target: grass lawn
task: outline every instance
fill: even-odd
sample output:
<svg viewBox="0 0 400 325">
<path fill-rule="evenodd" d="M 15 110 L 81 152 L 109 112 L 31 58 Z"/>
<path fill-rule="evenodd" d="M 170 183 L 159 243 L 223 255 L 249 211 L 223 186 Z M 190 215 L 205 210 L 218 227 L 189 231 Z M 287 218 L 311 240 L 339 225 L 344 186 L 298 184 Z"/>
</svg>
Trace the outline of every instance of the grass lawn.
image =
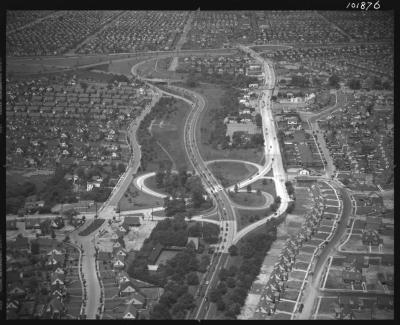
<svg viewBox="0 0 400 325">
<path fill-rule="evenodd" d="M 156 216 L 165 217 L 165 211 L 163 210 L 159 211 L 155 211 L 153 212 L 153 216 Z"/>
<path fill-rule="evenodd" d="M 155 178 L 153 175 L 152 177 L 147 178 L 144 182 L 145 186 L 151 189 L 152 190 L 162 194 L 167 194 L 167 192 L 163 189 L 158 187 L 156 183 Z"/>
<path fill-rule="evenodd" d="M 206 102 L 206 106 L 201 113 L 196 132 L 200 152 L 204 160 L 210 160 L 222 158 L 226 158 L 252 161 L 253 162 L 258 163 L 262 160 L 264 155 L 263 150 L 247 149 L 239 149 L 227 150 L 229 149 L 221 150 L 212 148 L 209 142 L 214 124 L 212 110 L 216 110 L 221 107 L 220 100 L 222 98 L 224 90 L 222 86 L 215 84 L 204 83 L 192 89 L 201 94 L 204 98 Z"/>
<path fill-rule="evenodd" d="M 233 202 L 234 202 L 240 205 L 253 207 L 262 206 L 265 204 L 266 200 L 264 196 L 262 195 L 258 195 L 254 193 L 240 192 L 236 193 L 232 193 L 230 196 Z"/>
<path fill-rule="evenodd" d="M 273 212 L 268 208 L 269 209 L 255 210 L 251 210 L 237 209 L 237 230 L 239 231 L 249 225 L 267 216 L 272 214 Z"/>
<path fill-rule="evenodd" d="M 136 188 L 132 183 L 121 199 L 119 203 L 120 211 L 124 211 L 131 210 L 148 208 L 162 206 L 163 204 L 163 200 L 147 194 L 142 192 Z"/>
<path fill-rule="evenodd" d="M 276 193 L 274 181 L 269 179 L 265 179 L 266 183 L 264 186 L 263 181 L 264 180 L 258 180 L 255 182 L 251 184 L 252 189 L 255 190 L 259 189 L 264 192 L 271 194 L 275 199 Z"/>
<path fill-rule="evenodd" d="M 168 156 L 172 162 L 175 169 L 185 168 L 187 169 L 191 167 L 187 157 L 184 145 L 184 125 L 187 117 L 190 111 L 189 105 L 181 100 L 178 100 L 174 105 L 176 109 L 170 114 L 163 116 L 161 123 L 153 124 L 151 131 L 153 135 L 160 144 L 164 150 L 168 152 Z"/>
<path fill-rule="evenodd" d="M 251 175 L 257 172 L 257 169 L 253 166 L 248 164 L 232 162 L 214 162 L 207 165 L 211 171 L 224 187 L 227 187 L 235 184 L 240 181 L 245 179 Z"/>
</svg>

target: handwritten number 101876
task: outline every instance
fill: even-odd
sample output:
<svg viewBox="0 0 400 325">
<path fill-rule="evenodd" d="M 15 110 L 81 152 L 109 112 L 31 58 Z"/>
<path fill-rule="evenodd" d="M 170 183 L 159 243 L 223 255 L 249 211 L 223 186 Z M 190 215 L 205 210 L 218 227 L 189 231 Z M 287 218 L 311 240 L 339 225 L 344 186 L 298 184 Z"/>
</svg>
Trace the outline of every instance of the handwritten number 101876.
<svg viewBox="0 0 400 325">
<path fill-rule="evenodd" d="M 359 2 L 357 3 L 353 2 L 349 2 L 346 8 L 347 9 L 352 8 L 350 9 L 355 9 L 368 10 L 373 4 L 373 7 L 372 8 L 376 10 L 380 9 L 380 5 L 379 0 L 374 3 L 372 2 Z"/>
</svg>

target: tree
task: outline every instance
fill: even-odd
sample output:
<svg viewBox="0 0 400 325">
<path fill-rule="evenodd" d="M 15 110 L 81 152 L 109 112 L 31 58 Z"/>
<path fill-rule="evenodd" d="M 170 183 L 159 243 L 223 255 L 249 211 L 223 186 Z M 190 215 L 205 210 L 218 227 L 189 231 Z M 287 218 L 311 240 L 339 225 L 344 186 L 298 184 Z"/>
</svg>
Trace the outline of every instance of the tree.
<svg viewBox="0 0 400 325">
<path fill-rule="evenodd" d="M 199 279 L 197 274 L 195 273 L 197 272 L 190 272 L 187 276 L 187 284 L 190 285 L 198 285 L 199 283 Z"/>
<path fill-rule="evenodd" d="M 271 211 L 275 212 L 278 208 L 278 207 L 277 203 L 273 202 L 275 203 L 272 203 L 269 207 Z"/>
<path fill-rule="evenodd" d="M 119 173 L 122 173 L 120 174 L 124 173 L 126 168 L 125 164 L 121 163 L 118 164 L 118 169 Z"/>
<path fill-rule="evenodd" d="M 236 284 L 235 279 L 231 277 L 228 277 L 226 281 L 228 287 L 230 288 L 234 288 Z"/>
<path fill-rule="evenodd" d="M 361 88 L 361 85 L 360 80 L 356 79 L 351 79 L 348 83 L 349 88 L 353 90 L 357 90 Z"/>
<path fill-rule="evenodd" d="M 267 179 L 263 178 L 262 183 L 262 185 L 267 185 Z"/>
<path fill-rule="evenodd" d="M 247 192 L 250 193 L 251 193 L 252 189 L 251 185 L 249 185 L 251 184 L 247 185 Z"/>
<path fill-rule="evenodd" d="M 259 113 L 255 116 L 255 120 L 257 127 L 262 127 L 262 118 L 260 114 Z"/>
<path fill-rule="evenodd" d="M 219 273 L 219 277 L 220 281 L 225 281 L 228 278 L 229 274 L 228 270 L 224 268 L 221 268 L 220 272 Z M 224 282 L 220 282 L 222 283 Z"/>
<path fill-rule="evenodd" d="M 221 298 L 217 300 L 216 303 L 218 311 L 224 311 L 226 307 L 224 302 Z"/>
<path fill-rule="evenodd" d="M 236 317 L 240 312 L 240 305 L 238 303 L 234 303 L 229 305 L 228 306 L 226 310 L 225 315 L 226 316 L 232 318 L 236 318 Z"/>
<path fill-rule="evenodd" d="M 36 241 L 31 241 L 31 251 L 32 255 L 38 255 L 40 251 L 40 247 L 38 242 Z"/>
<path fill-rule="evenodd" d="M 54 239 L 56 238 L 56 235 L 54 229 L 51 229 L 51 238 Z"/>
<path fill-rule="evenodd" d="M 238 186 L 239 185 L 235 184 L 234 189 L 235 193 L 238 193 Z"/>
<path fill-rule="evenodd" d="M 259 189 L 257 189 L 257 195 L 260 196 L 261 196 L 261 190 Z"/>
<path fill-rule="evenodd" d="M 339 83 L 340 79 L 337 75 L 334 74 L 329 77 L 328 82 L 331 87 L 337 88 L 339 87 Z"/>
<path fill-rule="evenodd" d="M 236 245 L 231 245 L 228 250 L 229 254 L 232 256 L 237 256 L 238 254 L 238 249 Z"/>
<path fill-rule="evenodd" d="M 209 294 L 209 296 L 208 296 L 210 301 L 213 302 L 217 302 L 220 298 L 221 300 L 221 296 L 222 296 L 220 291 L 216 289 L 212 289 Z"/>
<path fill-rule="evenodd" d="M 159 169 L 156 174 L 155 177 L 156 184 L 158 188 L 162 188 L 163 187 L 164 179 L 164 171 L 160 169 Z"/>
<path fill-rule="evenodd" d="M 286 210 L 286 213 L 292 213 L 292 210 L 293 212 L 295 205 L 293 201 L 291 204 L 289 204 Z"/>
<path fill-rule="evenodd" d="M 166 319 L 172 319 L 171 315 L 169 312 L 168 307 L 163 304 L 157 303 L 153 308 L 150 314 L 150 318 L 153 319 L 165 320 Z"/>
<path fill-rule="evenodd" d="M 281 202 L 281 200 L 280 196 L 279 196 L 275 197 L 275 198 L 274 202 L 278 204 L 282 203 Z"/>
</svg>

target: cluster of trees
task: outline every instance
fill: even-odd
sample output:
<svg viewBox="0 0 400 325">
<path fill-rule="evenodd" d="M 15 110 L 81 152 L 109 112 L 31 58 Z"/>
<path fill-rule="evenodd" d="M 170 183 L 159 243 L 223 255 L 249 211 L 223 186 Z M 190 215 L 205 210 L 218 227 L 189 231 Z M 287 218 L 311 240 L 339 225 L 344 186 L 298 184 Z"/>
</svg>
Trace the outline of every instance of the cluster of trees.
<svg viewBox="0 0 400 325">
<path fill-rule="evenodd" d="M 295 202 L 293 201 L 291 202 L 290 202 L 286 210 L 286 213 L 292 213 L 295 207 Z"/>
<path fill-rule="evenodd" d="M 116 178 L 125 171 L 126 165 L 123 163 L 110 162 L 112 163 L 109 165 L 101 165 L 95 164 L 89 168 L 79 167 L 75 169 L 75 172 L 79 179 L 78 178 L 77 184 L 85 185 L 87 181 L 91 180 L 93 176 L 98 176 L 107 175 L 103 179 L 102 186 L 108 186 L 110 178 Z"/>
<path fill-rule="evenodd" d="M 287 191 L 289 195 L 293 195 L 295 191 L 295 190 L 291 181 L 286 181 L 285 184 Z"/>
<path fill-rule="evenodd" d="M 222 268 L 219 274 L 219 278 L 220 282 L 217 287 L 210 292 L 209 297 L 210 301 L 216 303 L 217 309 L 225 314 L 225 316 L 231 319 L 235 319 L 240 312 L 242 306 L 243 306 L 249 290 L 253 282 L 259 273 L 264 258 L 276 237 L 277 225 L 282 221 L 274 219 L 266 224 L 265 233 L 261 233 L 244 240 L 238 247 L 234 246 L 229 247 L 229 251 L 232 256 L 240 255 L 240 262 L 239 266 L 233 265 L 228 269 Z"/>
<path fill-rule="evenodd" d="M 187 311 L 191 309 L 195 306 L 193 296 L 188 291 L 188 285 L 197 285 L 199 281 L 197 274 L 199 267 L 199 261 L 196 257 L 193 244 L 189 244 L 187 248 L 177 254 L 163 266 L 163 271 L 166 275 L 165 281 L 164 292 L 159 301 L 154 307 L 150 314 L 150 319 L 184 319 Z M 168 310 L 168 314 L 164 312 Z"/>
<path fill-rule="evenodd" d="M 149 113 L 143 118 L 137 131 L 137 137 L 138 141 L 141 146 L 142 153 L 141 160 L 141 168 L 144 172 L 148 164 L 152 162 L 159 163 L 165 163 L 169 161 L 168 157 L 164 153 L 159 147 L 155 138 L 151 134 L 149 130 L 150 125 L 152 120 L 159 118 L 161 118 L 166 115 L 167 116 L 176 110 L 175 104 L 177 99 L 172 98 L 168 98 L 162 97 L 155 105 Z"/>
<path fill-rule="evenodd" d="M 290 85 L 293 86 L 302 88 L 306 88 L 309 87 L 310 82 L 308 78 L 307 77 L 294 75 L 294 76 L 291 77 L 291 80 Z"/>
<path fill-rule="evenodd" d="M 338 76 L 335 74 L 331 75 L 328 79 L 328 82 L 329 86 L 335 88 L 339 88 L 339 84 L 340 80 L 339 76 Z"/>
<path fill-rule="evenodd" d="M 203 195 L 206 193 L 199 177 L 189 175 L 185 169 L 180 170 L 177 174 L 171 172 L 171 165 L 167 166 L 164 164 L 159 167 L 155 177 L 157 187 L 166 191 L 171 196 L 164 199 L 165 212 L 168 217 L 176 214 L 177 213 L 182 213 L 192 209 L 205 209 L 210 208 L 212 204 L 211 201 L 206 201 Z M 191 198 L 191 206 L 187 207 L 185 204 L 184 198 Z"/>
<path fill-rule="evenodd" d="M 263 146 L 264 144 L 264 139 L 262 134 L 248 134 L 242 131 L 237 131 L 233 133 L 232 138 L 232 147 L 235 148 L 249 149 L 252 148 L 259 148 Z"/>
<path fill-rule="evenodd" d="M 58 203 L 69 203 L 78 202 L 72 190 L 72 184 L 64 179 L 67 170 L 59 166 L 58 166 L 53 176 L 45 182 L 45 186 L 40 190 L 32 183 L 28 181 L 23 183 L 21 186 L 11 186 L 6 188 L 6 213 L 18 213 L 24 206 L 25 200 L 28 196 L 35 195 L 37 196 L 37 200 L 41 200 L 45 201 L 45 206 L 36 209 L 41 213 L 46 213 L 50 212 L 51 207 Z"/>
<path fill-rule="evenodd" d="M 174 218 L 161 221 L 157 225 L 153 230 L 149 238 L 145 240 L 144 244 L 133 262 L 128 268 L 128 274 L 135 278 L 162 286 L 164 288 L 164 292 L 159 301 L 152 310 L 150 315 L 151 319 L 183 319 L 187 311 L 194 307 L 194 300 L 192 295 L 188 291 L 188 286 L 193 285 L 198 285 L 199 281 L 197 272 L 205 273 L 210 262 L 209 256 L 205 254 L 198 258 L 193 243 L 189 243 L 186 248 L 178 253 L 164 264 L 160 265 L 156 273 L 149 273 L 147 268 L 149 255 L 157 244 L 165 246 L 185 246 L 189 235 L 194 236 L 199 234 L 198 226 L 194 225 L 189 227 L 182 216 L 175 216 Z M 214 238 L 215 230 L 219 233 L 219 228 L 213 224 L 214 228 L 203 229 L 205 238 Z"/>
<path fill-rule="evenodd" d="M 203 238 L 204 241 L 210 244 L 214 244 L 218 242 L 219 232 L 218 226 L 214 224 L 208 223 L 204 223 L 196 222 L 195 224 L 188 228 L 188 235 L 191 237 L 199 237 Z"/>
<path fill-rule="evenodd" d="M 270 205 L 269 209 L 270 207 L 270 210 L 274 212 L 277 211 L 278 208 L 281 202 L 281 199 L 278 195 L 276 198 L 275 196 L 274 202 Z"/>
</svg>

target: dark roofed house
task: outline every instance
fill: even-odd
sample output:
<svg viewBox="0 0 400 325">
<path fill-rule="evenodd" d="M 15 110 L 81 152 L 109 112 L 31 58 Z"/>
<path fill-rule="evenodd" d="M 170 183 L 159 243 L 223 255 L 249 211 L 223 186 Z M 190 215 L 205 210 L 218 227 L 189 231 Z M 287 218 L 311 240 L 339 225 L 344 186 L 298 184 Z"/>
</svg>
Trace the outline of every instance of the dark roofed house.
<svg viewBox="0 0 400 325">
<path fill-rule="evenodd" d="M 353 283 L 351 282 L 357 283 L 361 283 L 362 281 L 362 274 L 359 272 L 343 270 L 342 273 L 342 278 L 343 282 L 348 283 Z"/>
<path fill-rule="evenodd" d="M 138 315 L 138 311 L 136 307 L 132 304 L 129 304 L 123 315 L 123 319 L 137 319 Z"/>
<path fill-rule="evenodd" d="M 128 230 L 132 227 L 139 227 L 141 225 L 140 220 L 141 219 L 137 216 L 126 216 L 122 225 L 126 230 Z"/>
</svg>

